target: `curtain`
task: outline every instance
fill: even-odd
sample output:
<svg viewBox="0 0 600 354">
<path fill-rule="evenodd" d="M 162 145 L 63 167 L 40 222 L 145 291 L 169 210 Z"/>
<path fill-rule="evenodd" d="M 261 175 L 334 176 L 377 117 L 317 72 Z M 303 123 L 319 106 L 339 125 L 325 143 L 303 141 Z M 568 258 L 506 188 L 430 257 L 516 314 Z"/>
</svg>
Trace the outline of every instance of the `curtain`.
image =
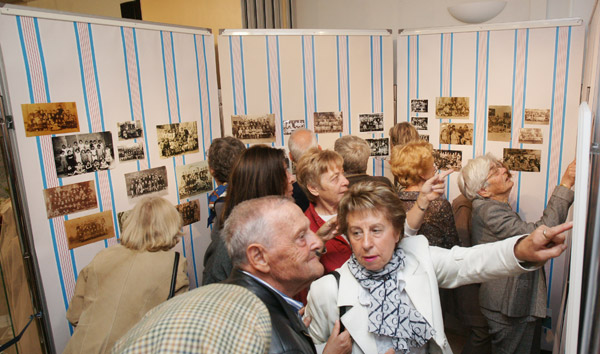
<svg viewBox="0 0 600 354">
<path fill-rule="evenodd" d="M 292 23 L 292 0 L 241 0 L 242 12 L 242 20 L 244 28 L 254 29 L 267 28 L 293 28 Z"/>
</svg>

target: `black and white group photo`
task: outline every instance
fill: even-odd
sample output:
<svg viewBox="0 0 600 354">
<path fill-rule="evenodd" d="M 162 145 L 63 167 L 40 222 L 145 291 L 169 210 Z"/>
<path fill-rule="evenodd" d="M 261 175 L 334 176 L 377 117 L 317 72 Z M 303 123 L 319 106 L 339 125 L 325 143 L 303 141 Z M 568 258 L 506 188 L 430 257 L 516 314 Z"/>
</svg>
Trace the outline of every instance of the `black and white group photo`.
<svg viewBox="0 0 600 354">
<path fill-rule="evenodd" d="M 76 106 L 76 102 L 57 102 L 55 103 L 45 103 L 23 104 L 21 105 L 26 135 L 28 137 L 55 134 L 76 132 L 80 131 Z"/>
<path fill-rule="evenodd" d="M 343 113 L 340 111 L 336 112 L 314 112 L 314 133 L 326 133 L 343 132 Z"/>
<path fill-rule="evenodd" d="M 428 128 L 428 118 L 426 117 L 411 117 L 411 123 L 415 128 L 417 130 L 427 130 Z"/>
<path fill-rule="evenodd" d="M 52 137 L 53 152 L 57 175 L 60 178 L 103 170 L 113 168 L 115 163 L 112 138 L 111 132 L 97 132 L 99 133 L 79 134 Z"/>
<path fill-rule="evenodd" d="M 138 120 L 133 120 L 135 121 L 117 122 L 118 134 L 118 140 L 123 140 L 134 139 L 143 137 L 143 128 L 142 121 Z"/>
<path fill-rule="evenodd" d="M 175 206 L 181 215 L 183 220 L 183 226 L 189 225 L 196 222 L 200 221 L 200 207 L 199 200 L 196 199 L 189 202 L 183 203 Z"/>
<path fill-rule="evenodd" d="M 448 150 L 434 149 L 434 163 L 437 169 L 441 170 L 445 170 L 452 169 L 455 171 L 460 171 L 462 167 L 462 151 L 454 150 Z"/>
<path fill-rule="evenodd" d="M 359 132 L 370 132 L 383 131 L 384 129 L 383 113 L 370 113 L 366 114 L 359 114 Z"/>
<path fill-rule="evenodd" d="M 519 131 L 519 135 L 518 139 L 519 143 L 524 144 L 543 144 L 543 134 L 541 128 L 521 128 Z"/>
<path fill-rule="evenodd" d="M 305 121 L 303 120 L 284 120 L 283 123 L 283 127 L 284 135 L 288 135 L 292 134 L 295 130 L 303 128 L 305 128 Z"/>
<path fill-rule="evenodd" d="M 440 131 L 440 143 L 443 144 L 471 145 L 473 145 L 473 123 L 442 123 Z"/>
<path fill-rule="evenodd" d="M 209 172 L 208 161 L 201 161 L 194 163 L 178 166 L 176 167 L 176 171 L 178 186 L 178 191 L 180 199 L 188 198 L 194 195 L 209 191 L 213 189 L 212 181 L 212 177 Z"/>
<path fill-rule="evenodd" d="M 174 124 L 157 125 L 157 135 L 159 151 L 160 158 L 166 158 L 185 154 L 198 152 L 199 148 L 197 128 L 197 124 L 196 120 L 191 122 L 173 123 Z"/>
<path fill-rule="evenodd" d="M 44 191 L 44 196 L 48 219 L 51 218 L 69 214 L 80 211 L 92 209 L 98 207 L 94 180 L 87 181 L 46 189 Z"/>
<path fill-rule="evenodd" d="M 125 178 L 127 193 L 128 197 L 131 199 L 153 193 L 166 191 L 168 186 L 167 173 L 166 167 L 163 166 L 124 174 Z"/>
<path fill-rule="evenodd" d="M 145 159 L 144 145 L 144 142 L 140 140 L 140 141 L 121 144 L 117 146 L 119 161 L 123 162 L 125 161 Z"/>
<path fill-rule="evenodd" d="M 510 141 L 511 137 L 512 113 L 512 106 L 489 106 L 488 111 L 488 140 L 493 141 L 502 141 L 506 142 Z"/>
<path fill-rule="evenodd" d="M 533 172 L 540 172 L 541 166 L 541 150 L 529 149 L 518 149 L 504 148 L 503 153 L 503 159 L 504 163 L 509 169 L 514 171 Z"/>
<path fill-rule="evenodd" d="M 440 119 L 469 119 L 469 97 L 436 97 L 436 117 Z"/>
<path fill-rule="evenodd" d="M 524 122 L 527 124 L 548 125 L 550 120 L 550 109 L 533 109 L 525 108 Z"/>
<path fill-rule="evenodd" d="M 276 141 L 275 134 L 276 134 L 275 115 L 273 114 L 266 114 L 262 115 L 231 115 L 232 133 L 234 137 L 246 143 L 270 143 Z"/>
<path fill-rule="evenodd" d="M 411 99 L 411 112 L 422 113 L 427 113 L 428 111 L 428 99 Z"/>
<path fill-rule="evenodd" d="M 371 150 L 371 152 L 370 156 L 388 156 L 389 154 L 389 138 L 379 138 L 377 139 L 365 139 L 369 145 Z"/>
<path fill-rule="evenodd" d="M 420 139 L 424 141 L 428 142 L 430 141 L 429 136 L 430 135 L 421 135 L 420 133 L 419 138 Z"/>
</svg>

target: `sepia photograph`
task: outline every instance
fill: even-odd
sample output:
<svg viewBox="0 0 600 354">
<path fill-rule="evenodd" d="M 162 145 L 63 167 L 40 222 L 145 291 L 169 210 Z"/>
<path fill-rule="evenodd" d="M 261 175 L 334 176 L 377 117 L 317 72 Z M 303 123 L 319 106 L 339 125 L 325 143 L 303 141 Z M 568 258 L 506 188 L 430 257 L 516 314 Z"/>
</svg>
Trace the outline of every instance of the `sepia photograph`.
<svg viewBox="0 0 600 354">
<path fill-rule="evenodd" d="M 521 144 L 543 144 L 543 134 L 541 128 L 521 128 L 519 131 L 519 135 L 518 139 Z"/>
<path fill-rule="evenodd" d="M 184 199 L 202 193 L 213 190 L 212 177 L 209 172 L 208 161 L 201 161 L 176 167 L 176 172 L 179 198 Z"/>
<path fill-rule="evenodd" d="M 368 114 L 359 114 L 359 132 L 366 132 L 383 131 L 384 128 L 383 113 L 372 113 Z"/>
<path fill-rule="evenodd" d="M 434 164 L 438 170 L 445 170 L 452 169 L 455 171 L 460 171 L 462 167 L 462 151 L 454 150 L 442 150 L 434 149 Z"/>
<path fill-rule="evenodd" d="M 343 132 L 343 112 L 314 112 L 314 133 L 326 133 Z"/>
<path fill-rule="evenodd" d="M 167 173 L 166 167 L 163 166 L 124 174 L 125 178 L 127 194 L 130 199 L 158 192 L 166 191 L 168 186 Z"/>
<path fill-rule="evenodd" d="M 419 139 L 423 140 L 424 141 L 428 142 L 430 141 L 429 139 L 429 135 L 419 135 Z"/>
<path fill-rule="evenodd" d="M 417 130 L 427 130 L 428 128 L 428 118 L 426 117 L 411 117 L 411 123 L 416 129 Z"/>
<path fill-rule="evenodd" d="M 69 250 L 71 249 L 95 242 L 115 237 L 111 210 L 107 210 L 102 212 L 64 221 Z"/>
<path fill-rule="evenodd" d="M 143 137 L 143 132 L 142 121 L 138 120 L 134 120 L 136 121 L 117 122 L 118 132 L 118 140 L 126 140 L 139 138 Z"/>
<path fill-rule="evenodd" d="M 199 148 L 197 128 L 197 122 L 193 121 L 194 122 L 185 122 L 161 125 L 157 125 L 157 135 L 159 151 L 159 154 L 162 159 L 185 154 L 198 152 Z"/>
<path fill-rule="evenodd" d="M 389 138 L 380 138 L 378 139 L 365 139 L 369 145 L 371 150 L 371 152 L 370 156 L 385 156 L 389 155 Z"/>
<path fill-rule="evenodd" d="M 426 113 L 428 112 L 428 100 L 426 99 L 411 99 L 411 112 Z"/>
<path fill-rule="evenodd" d="M 123 162 L 125 161 L 145 159 L 144 144 L 141 140 L 137 142 L 133 142 L 122 144 L 117 146 L 119 161 Z"/>
<path fill-rule="evenodd" d="M 469 97 L 436 97 L 436 118 L 443 119 L 469 119 Z"/>
<path fill-rule="evenodd" d="M 305 121 L 303 120 L 287 120 L 283 121 L 283 127 L 284 135 L 291 135 L 294 131 L 298 129 L 305 128 Z"/>
<path fill-rule="evenodd" d="M 550 109 L 527 109 L 526 107 L 525 112 L 524 122 L 527 124 L 548 125 L 550 120 Z"/>
<path fill-rule="evenodd" d="M 541 150 L 527 149 L 518 149 L 504 148 L 503 153 L 503 160 L 508 169 L 513 171 L 534 172 L 540 172 L 541 166 Z"/>
<path fill-rule="evenodd" d="M 276 141 L 275 135 L 276 131 L 275 118 L 275 114 L 266 114 L 262 115 L 231 115 L 232 132 L 233 136 L 247 144 L 254 143 L 271 143 Z"/>
<path fill-rule="evenodd" d="M 118 212 L 117 215 L 117 220 L 120 234 L 121 232 L 122 234 L 125 219 L 131 210 L 127 210 L 127 211 Z"/>
<path fill-rule="evenodd" d="M 502 141 L 507 142 L 511 140 L 512 111 L 512 106 L 489 106 L 488 111 L 488 141 Z"/>
<path fill-rule="evenodd" d="M 199 200 L 195 200 L 177 205 L 176 208 L 182 216 L 183 222 L 183 226 L 189 225 L 196 222 L 200 221 L 200 207 Z"/>
<path fill-rule="evenodd" d="M 26 136 L 27 137 L 77 132 L 80 131 L 76 106 L 76 102 L 58 102 L 54 103 L 46 103 L 24 104 L 21 105 Z"/>
<path fill-rule="evenodd" d="M 473 145 L 473 123 L 442 123 L 440 131 L 440 144 L 472 145 Z"/>
<path fill-rule="evenodd" d="M 112 169 L 115 164 L 112 137 L 111 132 L 96 132 L 98 133 L 80 134 L 52 137 L 52 141 L 55 164 L 57 175 L 60 178 L 98 171 Z"/>
<path fill-rule="evenodd" d="M 51 218 L 69 214 L 80 211 L 97 208 L 97 199 L 96 195 L 95 184 L 93 180 L 46 189 L 43 191 L 47 213 L 47 218 Z"/>
</svg>

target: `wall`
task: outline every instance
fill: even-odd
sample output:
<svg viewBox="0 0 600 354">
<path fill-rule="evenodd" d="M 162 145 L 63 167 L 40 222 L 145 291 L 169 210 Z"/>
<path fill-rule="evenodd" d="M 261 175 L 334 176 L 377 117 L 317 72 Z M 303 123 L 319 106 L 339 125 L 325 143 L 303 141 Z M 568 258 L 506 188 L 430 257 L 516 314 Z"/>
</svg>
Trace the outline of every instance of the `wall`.
<svg viewBox="0 0 600 354">
<path fill-rule="evenodd" d="M 127 0 L 100 0 L 102 1 L 94 0 L 32 0 L 34 1 L 22 2 L 13 2 L 13 4 L 18 5 L 68 12 L 73 12 L 98 16 L 121 17 L 120 4 Z"/>
</svg>

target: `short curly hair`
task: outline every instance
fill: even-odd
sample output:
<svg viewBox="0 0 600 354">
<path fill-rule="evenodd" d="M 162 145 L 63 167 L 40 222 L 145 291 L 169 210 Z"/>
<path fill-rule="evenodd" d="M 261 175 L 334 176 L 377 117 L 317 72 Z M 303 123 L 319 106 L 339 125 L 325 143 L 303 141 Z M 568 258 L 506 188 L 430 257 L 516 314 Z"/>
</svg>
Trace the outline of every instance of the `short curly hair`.
<svg viewBox="0 0 600 354">
<path fill-rule="evenodd" d="M 343 168 L 346 174 L 352 174 L 365 173 L 367 168 L 368 161 L 371 152 L 369 144 L 362 138 L 352 135 L 346 135 L 336 140 L 334 146 L 334 150 L 342 156 L 343 160 Z"/>
<path fill-rule="evenodd" d="M 244 144 L 239 140 L 233 137 L 217 138 L 213 139 L 208 151 L 208 162 L 209 168 L 213 171 L 212 175 L 218 183 L 227 183 L 231 169 L 239 157 L 245 149 Z"/>
<path fill-rule="evenodd" d="M 405 187 L 416 185 L 422 180 L 421 176 L 423 176 L 434 162 L 432 145 L 424 141 L 412 141 L 403 146 L 395 146 L 392 150 L 391 161 L 390 161 L 392 173 L 396 178 L 399 184 Z"/>
<path fill-rule="evenodd" d="M 402 146 L 406 144 L 411 141 L 415 141 L 419 140 L 419 135 L 415 127 L 411 124 L 407 122 L 402 122 L 395 125 L 391 128 L 389 132 L 390 140 L 392 147 L 397 146 Z"/>
</svg>

